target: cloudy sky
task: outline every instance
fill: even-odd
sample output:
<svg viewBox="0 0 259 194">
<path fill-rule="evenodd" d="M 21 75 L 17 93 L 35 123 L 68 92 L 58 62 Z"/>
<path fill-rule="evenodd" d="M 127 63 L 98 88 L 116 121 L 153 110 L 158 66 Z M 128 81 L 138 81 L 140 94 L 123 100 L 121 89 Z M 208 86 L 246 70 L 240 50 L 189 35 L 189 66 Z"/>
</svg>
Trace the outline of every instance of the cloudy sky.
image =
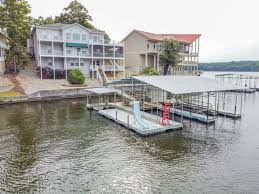
<svg viewBox="0 0 259 194">
<path fill-rule="evenodd" d="M 259 15 L 259 0 L 166 0 L 79 0 L 82 4 L 86 6 L 90 14 L 94 19 L 93 24 L 97 27 L 104 30 L 110 35 L 112 39 L 120 40 L 126 36 L 131 30 L 136 29 L 158 33 L 202 33 L 200 60 L 204 62 L 242 60 L 259 60 L 259 25 L 258 21 Z M 65 6 L 69 4 L 70 0 L 29 0 L 32 8 L 32 16 L 36 17 L 41 16 L 45 17 L 50 15 L 54 16 L 59 14 Z"/>
</svg>

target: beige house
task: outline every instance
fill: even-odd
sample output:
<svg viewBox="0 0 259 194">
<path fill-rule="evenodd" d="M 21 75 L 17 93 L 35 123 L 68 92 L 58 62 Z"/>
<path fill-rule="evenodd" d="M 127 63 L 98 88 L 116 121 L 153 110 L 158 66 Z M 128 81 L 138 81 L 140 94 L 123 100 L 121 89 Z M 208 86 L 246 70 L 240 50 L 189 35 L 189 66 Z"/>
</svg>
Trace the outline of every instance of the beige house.
<svg viewBox="0 0 259 194">
<path fill-rule="evenodd" d="M 143 71 L 144 67 L 150 66 L 161 72 L 162 72 L 162 68 L 159 61 L 159 56 L 161 52 L 161 41 L 168 39 L 179 41 L 181 45 L 181 48 L 179 53 L 181 58 L 182 62 L 175 67 L 170 69 L 170 74 L 190 74 L 194 73 L 198 71 L 199 55 L 199 44 L 200 34 L 156 34 L 148 32 L 138 30 L 134 30 L 123 39 L 124 43 L 125 55 L 125 71 L 127 75 L 140 75 Z"/>
<path fill-rule="evenodd" d="M 0 76 L 4 74 L 3 73 L 5 72 L 5 56 L 6 42 L 6 38 L 0 31 Z"/>
</svg>

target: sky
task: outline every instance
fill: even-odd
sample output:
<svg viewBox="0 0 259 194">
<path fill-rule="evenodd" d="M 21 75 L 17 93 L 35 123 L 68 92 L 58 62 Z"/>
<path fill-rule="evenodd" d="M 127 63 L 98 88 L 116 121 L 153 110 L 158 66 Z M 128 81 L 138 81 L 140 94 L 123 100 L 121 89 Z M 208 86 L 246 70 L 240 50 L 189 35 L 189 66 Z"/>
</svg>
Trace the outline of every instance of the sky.
<svg viewBox="0 0 259 194">
<path fill-rule="evenodd" d="M 259 60 L 259 33 L 258 16 L 259 0 L 79 0 L 88 10 L 93 19 L 93 24 L 98 28 L 106 31 L 113 40 L 121 40 L 134 29 L 142 30 L 155 33 L 197 33 L 202 34 L 200 42 L 200 62 L 207 62 L 228 61 L 245 60 Z M 45 17 L 59 15 L 63 8 L 68 5 L 71 0 L 29 0 L 32 10 L 31 15 L 35 17 L 41 16 Z"/>
</svg>

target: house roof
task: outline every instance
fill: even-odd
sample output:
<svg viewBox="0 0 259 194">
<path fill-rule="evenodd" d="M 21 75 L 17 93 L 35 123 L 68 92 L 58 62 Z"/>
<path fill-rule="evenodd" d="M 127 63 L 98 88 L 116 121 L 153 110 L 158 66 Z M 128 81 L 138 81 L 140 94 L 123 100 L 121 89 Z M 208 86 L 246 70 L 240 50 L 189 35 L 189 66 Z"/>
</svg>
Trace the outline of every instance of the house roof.
<svg viewBox="0 0 259 194">
<path fill-rule="evenodd" d="M 104 32 L 100 30 L 94 29 L 90 29 L 86 28 L 83 26 L 77 23 L 71 24 L 55 23 L 54 24 L 50 24 L 44 25 L 35 26 L 34 28 L 52 28 L 61 30 L 62 29 L 68 27 L 72 25 L 77 25 L 82 27 L 88 30 L 92 33 L 99 33 L 104 34 Z"/>
<path fill-rule="evenodd" d="M 165 39 L 180 41 L 178 42 L 192 43 L 198 39 L 201 35 L 202 34 L 157 34 L 143 31 L 139 30 L 133 30 L 129 35 L 124 38 L 124 40 L 128 38 L 133 32 L 136 32 L 142 35 L 150 40 L 156 41 L 160 41 L 167 40 Z"/>
</svg>

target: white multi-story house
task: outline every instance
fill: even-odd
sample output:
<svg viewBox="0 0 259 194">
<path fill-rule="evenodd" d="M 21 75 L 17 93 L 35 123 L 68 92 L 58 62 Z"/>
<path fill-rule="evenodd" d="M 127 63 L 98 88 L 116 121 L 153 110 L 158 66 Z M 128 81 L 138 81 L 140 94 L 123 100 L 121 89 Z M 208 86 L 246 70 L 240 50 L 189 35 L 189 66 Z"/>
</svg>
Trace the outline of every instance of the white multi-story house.
<svg viewBox="0 0 259 194">
<path fill-rule="evenodd" d="M 5 70 L 5 58 L 6 42 L 6 38 L 0 31 L 0 76 L 3 75 L 3 74 Z"/>
<path fill-rule="evenodd" d="M 104 36 L 105 35 L 103 31 L 88 29 L 78 24 L 64 24 L 56 23 L 58 24 L 53 24 L 37 26 L 34 27 L 32 33 L 32 39 L 28 41 L 28 45 L 30 52 L 33 52 L 40 77 L 44 78 L 44 69 L 52 70 L 51 71 L 55 80 L 62 72 L 66 79 L 68 70 L 78 68 L 89 78 L 98 78 L 99 74 L 98 69 L 102 69 L 106 76 L 114 79 L 118 76 L 124 76 L 124 46 L 122 42 L 118 43 L 113 42 L 111 43 L 106 42 Z"/>
<path fill-rule="evenodd" d="M 145 67 L 150 66 L 161 72 L 162 70 L 159 60 L 161 52 L 161 42 L 165 40 L 174 40 L 180 43 L 181 47 L 179 53 L 181 60 L 181 62 L 174 67 L 170 69 L 172 74 L 190 74 L 194 73 L 198 71 L 199 57 L 199 52 L 200 38 L 201 34 L 157 34 L 138 30 L 134 30 L 123 39 L 124 43 L 125 51 L 125 62 L 126 74 L 132 74 L 137 75 L 142 73 Z"/>
</svg>

